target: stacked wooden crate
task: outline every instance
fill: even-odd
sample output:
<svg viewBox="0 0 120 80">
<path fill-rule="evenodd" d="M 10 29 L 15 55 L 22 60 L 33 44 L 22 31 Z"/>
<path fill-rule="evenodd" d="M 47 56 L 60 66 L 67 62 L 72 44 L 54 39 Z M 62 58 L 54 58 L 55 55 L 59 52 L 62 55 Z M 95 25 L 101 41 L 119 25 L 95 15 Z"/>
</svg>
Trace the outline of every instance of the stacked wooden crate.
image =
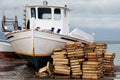
<svg viewBox="0 0 120 80">
<path fill-rule="evenodd" d="M 99 51 L 97 51 L 99 50 L 97 49 L 102 50 L 98 48 L 96 44 L 94 43 L 89 43 L 85 48 L 85 53 L 86 51 L 85 56 L 86 54 L 85 58 L 86 56 L 86 60 L 87 61 L 83 62 L 83 78 L 86 79 L 98 79 L 102 77 L 103 77 L 103 63 L 102 65 L 103 59 L 103 52 Z"/>
<path fill-rule="evenodd" d="M 103 74 L 101 67 L 101 63 L 99 62 L 98 62 L 87 61 L 83 62 L 83 77 L 82 75 L 83 79 L 97 79 L 101 78 L 101 74 Z"/>
<path fill-rule="evenodd" d="M 84 51 L 86 54 L 89 53 L 94 52 L 96 47 L 96 44 L 94 43 L 90 43 L 86 44 L 86 46 L 84 47 Z"/>
<path fill-rule="evenodd" d="M 106 54 L 107 48 L 107 44 L 96 44 L 95 52 L 98 53 L 102 53 L 104 55 L 105 52 Z"/>
<path fill-rule="evenodd" d="M 82 72 L 82 62 L 85 60 L 84 55 L 84 50 L 81 42 L 67 42 L 64 49 L 62 48 L 57 48 L 53 50 L 53 56 L 52 54 L 54 69 L 54 73 L 57 74 L 55 73 L 59 74 L 63 74 L 67 75 L 71 77 L 77 78 L 81 78 Z"/>
<path fill-rule="evenodd" d="M 103 64 L 104 70 L 104 74 L 107 75 L 114 75 L 114 63 L 115 53 L 105 53 L 104 56 L 104 66 Z"/>
<path fill-rule="evenodd" d="M 58 48 L 54 49 L 52 57 L 53 58 L 54 72 L 56 74 L 64 74 L 65 76 L 69 76 L 70 75 L 70 71 L 69 60 L 67 56 L 67 53 L 65 49 L 61 48 Z"/>
<path fill-rule="evenodd" d="M 67 51 L 69 60 L 70 61 L 71 73 L 71 77 L 77 78 L 75 77 L 80 78 L 81 78 L 82 72 L 82 63 L 84 60 L 84 50 L 82 46 L 82 43 L 80 42 L 70 42 L 66 43 L 65 47 Z"/>
<path fill-rule="evenodd" d="M 57 48 L 53 50 L 53 56 L 52 54 L 54 69 L 54 73 L 56 74 L 60 74 L 59 76 L 57 75 L 58 78 L 81 78 L 81 75 L 83 79 L 98 79 L 103 77 L 105 73 L 106 74 L 113 74 L 114 72 L 114 65 L 113 60 L 114 62 L 115 54 L 113 53 L 106 53 L 107 45 L 105 44 L 88 43 L 86 45 L 80 42 L 67 42 L 64 48 Z"/>
</svg>

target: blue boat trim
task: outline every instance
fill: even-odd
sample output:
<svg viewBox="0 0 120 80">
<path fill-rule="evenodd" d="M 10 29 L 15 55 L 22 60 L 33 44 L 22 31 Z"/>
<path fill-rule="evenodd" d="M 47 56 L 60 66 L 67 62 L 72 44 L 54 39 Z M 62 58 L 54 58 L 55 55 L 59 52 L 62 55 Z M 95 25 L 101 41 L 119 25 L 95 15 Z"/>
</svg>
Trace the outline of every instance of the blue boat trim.
<svg viewBox="0 0 120 80">
<path fill-rule="evenodd" d="M 52 62 L 52 58 L 49 56 L 30 56 L 18 54 L 18 56 L 19 56 L 24 59 L 26 59 L 26 60 L 34 65 L 36 65 L 34 66 L 38 69 L 43 67 L 46 66 L 48 61 Z"/>
</svg>

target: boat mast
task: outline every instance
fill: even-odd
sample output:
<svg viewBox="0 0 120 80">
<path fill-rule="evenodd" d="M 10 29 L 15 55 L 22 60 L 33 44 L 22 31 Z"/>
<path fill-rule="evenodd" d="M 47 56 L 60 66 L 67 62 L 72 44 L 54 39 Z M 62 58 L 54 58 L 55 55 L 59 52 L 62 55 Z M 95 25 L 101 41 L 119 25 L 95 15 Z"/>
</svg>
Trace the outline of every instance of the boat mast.
<svg viewBox="0 0 120 80">
<path fill-rule="evenodd" d="M 26 29 L 26 6 L 24 6 L 23 11 L 23 28 Z"/>
</svg>

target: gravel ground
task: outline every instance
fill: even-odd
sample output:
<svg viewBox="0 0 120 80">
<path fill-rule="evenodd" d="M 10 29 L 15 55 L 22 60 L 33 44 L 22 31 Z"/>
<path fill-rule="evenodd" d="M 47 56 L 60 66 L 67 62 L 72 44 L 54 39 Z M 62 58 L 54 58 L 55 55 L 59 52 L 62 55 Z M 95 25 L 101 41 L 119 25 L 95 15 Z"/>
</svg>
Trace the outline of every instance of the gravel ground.
<svg viewBox="0 0 120 80">
<path fill-rule="evenodd" d="M 27 65 L 27 61 L 21 60 L 22 59 L 14 60 L 7 61 L 0 59 L 0 80 L 38 80 L 42 79 L 47 80 L 45 79 L 53 80 L 57 80 L 53 78 L 44 78 L 36 77 L 35 74 L 35 70 L 31 68 L 28 68 Z M 103 78 L 99 80 L 120 80 L 120 66 L 115 66 L 115 71 L 117 72 L 113 73 L 116 75 L 112 76 L 106 76 Z"/>
<path fill-rule="evenodd" d="M 0 59 L 0 80 L 27 80 L 28 77 L 28 79 L 29 80 L 29 78 L 32 78 L 34 74 L 34 70 L 32 68 L 28 68 L 26 64 L 27 64 L 27 62 L 23 60 L 19 59 L 21 60 L 15 60 L 7 61 Z"/>
</svg>

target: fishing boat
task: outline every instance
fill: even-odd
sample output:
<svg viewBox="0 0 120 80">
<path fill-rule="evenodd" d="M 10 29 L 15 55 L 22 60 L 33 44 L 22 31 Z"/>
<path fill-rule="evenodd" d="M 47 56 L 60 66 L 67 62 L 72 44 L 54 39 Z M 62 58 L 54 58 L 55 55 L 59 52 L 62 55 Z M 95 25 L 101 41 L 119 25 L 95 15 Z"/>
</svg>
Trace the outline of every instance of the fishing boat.
<svg viewBox="0 0 120 80">
<path fill-rule="evenodd" d="M 5 18 L 7 17 L 3 16 L 2 25 L 3 30 L 8 40 L 11 44 L 12 47 L 16 53 L 17 54 L 23 58 L 27 59 L 29 61 L 34 64 L 36 68 L 40 68 L 46 65 L 47 63 L 47 61 L 52 61 L 51 57 L 50 57 L 54 48 L 59 47 L 64 47 L 66 42 L 68 42 L 72 41 L 76 42 L 80 41 L 84 43 L 89 42 L 84 39 L 80 37 L 80 35 L 73 34 L 77 31 L 74 31 L 70 34 L 69 29 L 70 13 L 70 9 L 66 6 L 68 5 L 62 6 L 64 7 L 58 6 L 48 5 L 48 2 L 44 1 L 42 5 L 36 4 L 31 4 L 24 6 L 23 15 L 23 22 L 24 26 L 22 27 L 18 26 L 18 22 L 17 17 L 16 15 L 14 19 L 10 18 Z M 10 28 L 12 30 L 8 30 L 9 27 L 8 24 L 12 24 L 14 29 Z M 80 31 L 78 30 L 77 30 L 78 33 Z"/>
</svg>

